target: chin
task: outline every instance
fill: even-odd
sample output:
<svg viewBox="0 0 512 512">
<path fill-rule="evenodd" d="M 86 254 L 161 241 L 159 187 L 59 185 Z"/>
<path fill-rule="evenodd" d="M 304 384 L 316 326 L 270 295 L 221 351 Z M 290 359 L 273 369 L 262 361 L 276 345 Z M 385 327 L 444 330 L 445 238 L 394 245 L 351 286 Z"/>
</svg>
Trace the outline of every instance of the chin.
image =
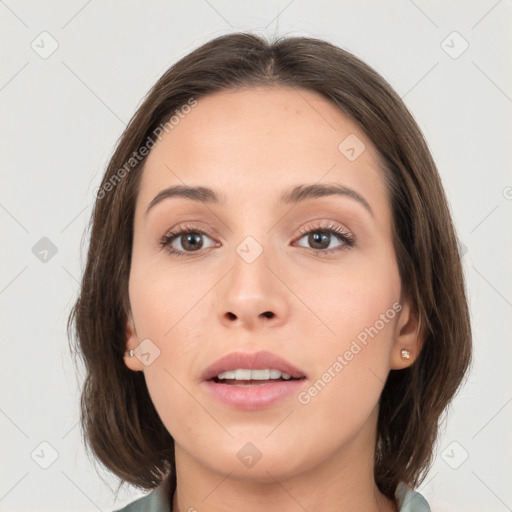
<svg viewBox="0 0 512 512">
<path fill-rule="evenodd" d="M 225 475 L 229 474 L 232 479 L 256 483 L 272 483 L 287 479 L 301 473 L 314 466 L 316 461 L 304 459 L 305 454 L 291 445 L 288 450 L 284 446 L 277 447 L 272 443 L 243 441 L 231 443 L 222 451 L 209 452 L 207 457 L 202 454 L 202 463 L 218 473 Z"/>
</svg>

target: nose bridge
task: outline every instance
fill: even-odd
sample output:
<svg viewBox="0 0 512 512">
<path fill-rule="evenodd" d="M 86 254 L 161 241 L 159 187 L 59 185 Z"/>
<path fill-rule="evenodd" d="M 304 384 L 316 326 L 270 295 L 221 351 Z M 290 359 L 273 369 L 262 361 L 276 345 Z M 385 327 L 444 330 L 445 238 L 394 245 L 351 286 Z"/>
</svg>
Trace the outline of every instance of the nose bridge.
<svg viewBox="0 0 512 512">
<path fill-rule="evenodd" d="M 242 323 L 245 327 L 252 328 L 259 324 L 271 322 L 275 324 L 283 322 L 288 314 L 288 307 L 284 288 L 271 270 L 276 253 L 271 246 L 270 237 L 265 237 L 263 233 L 255 236 L 249 234 L 234 248 L 234 252 L 230 260 L 232 269 L 220 290 L 219 311 L 218 311 L 221 321 L 230 325 Z"/>
</svg>

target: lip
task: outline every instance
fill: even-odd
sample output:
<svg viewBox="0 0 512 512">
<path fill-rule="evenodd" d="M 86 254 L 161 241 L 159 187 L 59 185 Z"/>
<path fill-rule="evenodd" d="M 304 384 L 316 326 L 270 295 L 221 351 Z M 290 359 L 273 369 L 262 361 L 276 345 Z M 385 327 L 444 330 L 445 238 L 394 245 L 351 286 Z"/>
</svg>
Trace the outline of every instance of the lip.
<svg viewBox="0 0 512 512">
<path fill-rule="evenodd" d="M 208 381 L 214 378 L 220 373 L 224 371 L 240 369 L 275 369 L 288 374 L 293 378 L 299 379 L 303 377 L 308 377 L 305 373 L 281 357 L 268 351 L 262 351 L 254 353 L 234 352 L 220 358 L 207 368 L 201 375 L 201 380 Z"/>
<path fill-rule="evenodd" d="M 231 353 L 217 360 L 203 372 L 201 384 L 209 395 L 228 407 L 250 411 L 269 407 L 291 395 L 296 395 L 307 379 L 307 374 L 279 356 L 270 352 L 261 351 L 253 354 L 238 352 Z M 264 383 L 249 385 L 228 384 L 211 380 L 223 371 L 239 369 L 275 369 L 288 374 L 293 378 L 298 380 L 271 380 Z"/>
</svg>

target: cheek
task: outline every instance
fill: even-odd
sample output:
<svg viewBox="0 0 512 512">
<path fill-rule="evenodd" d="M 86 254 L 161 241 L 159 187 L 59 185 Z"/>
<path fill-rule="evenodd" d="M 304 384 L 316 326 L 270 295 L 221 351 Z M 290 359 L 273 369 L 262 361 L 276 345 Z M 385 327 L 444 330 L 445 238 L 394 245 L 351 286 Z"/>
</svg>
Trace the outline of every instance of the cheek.
<svg viewBox="0 0 512 512">
<path fill-rule="evenodd" d="M 302 332 L 307 333 L 301 349 L 306 351 L 314 369 L 315 381 L 298 402 L 303 404 L 316 403 L 319 412 L 328 410 L 340 415 L 340 422 L 347 410 L 361 413 L 360 418 L 364 418 L 376 405 L 390 369 L 390 359 L 396 335 L 396 327 L 400 309 L 400 277 L 391 251 L 389 256 L 378 264 L 374 262 L 342 271 L 332 272 L 328 279 L 325 275 L 316 283 L 321 285 L 303 287 L 301 292 L 313 312 L 304 323 Z M 307 343 L 313 338 L 316 343 Z M 330 409 L 334 405 L 340 405 L 334 409 Z"/>
<path fill-rule="evenodd" d="M 164 353 L 172 350 L 174 357 L 185 353 L 190 349 L 186 345 L 198 343 L 198 337 L 187 328 L 201 324 L 203 313 L 200 304 L 208 289 L 208 284 L 204 277 L 195 273 L 179 272 L 164 266 L 158 262 L 137 266 L 133 264 L 129 287 L 130 301 L 136 324 L 138 339 L 149 338 L 158 345 L 159 349 Z M 182 333 L 185 325 L 187 329 L 186 336 Z"/>
<path fill-rule="evenodd" d="M 157 355 L 143 370 L 150 397 L 167 430 L 176 438 L 187 437 L 187 432 L 198 422 L 201 412 L 189 393 L 190 389 L 191 371 L 198 353 L 204 348 L 206 317 L 203 304 L 201 300 L 208 288 L 207 283 L 199 278 L 194 283 L 188 275 L 160 271 L 157 266 L 148 266 L 149 270 L 135 267 L 132 272 L 129 286 L 130 300 L 139 342 L 149 338 Z"/>
<path fill-rule="evenodd" d="M 308 349 L 310 360 L 315 362 L 311 385 L 299 399 L 299 403 L 306 405 L 314 401 L 319 410 L 332 410 L 331 406 L 341 406 L 335 410 L 343 414 L 350 411 L 361 419 L 376 405 L 390 369 L 390 362 L 395 336 L 398 311 L 402 306 L 397 302 L 392 302 L 390 298 L 374 297 L 361 304 L 351 304 L 341 312 L 333 326 L 338 334 L 323 341 Z"/>
<path fill-rule="evenodd" d="M 383 258 L 378 262 L 359 259 L 338 268 L 332 268 L 322 273 L 317 272 L 306 278 L 300 277 L 292 286 L 297 295 L 303 299 L 309 311 L 305 311 L 300 320 L 308 330 L 308 339 L 324 339 L 331 342 L 329 346 L 335 346 L 337 351 L 348 349 L 351 341 L 359 338 L 362 343 L 369 336 L 368 331 L 375 332 L 375 328 L 382 334 L 379 338 L 381 345 L 393 338 L 393 325 L 396 321 L 396 306 L 392 307 L 400 298 L 401 285 L 397 266 L 391 254 L 388 258 Z"/>
<path fill-rule="evenodd" d="M 304 428 L 303 434 L 331 440 L 332 446 L 341 445 L 361 431 L 375 412 L 390 369 L 390 361 L 400 306 L 395 300 L 399 295 L 392 292 L 393 286 L 380 288 L 373 282 L 373 287 L 358 298 L 349 293 L 338 291 L 338 315 L 331 318 L 331 326 L 336 332 L 336 336 L 329 336 L 310 350 L 310 360 L 315 362 L 315 371 L 308 386 L 297 397 L 297 408 L 296 419 Z M 327 451 L 329 443 L 325 442 Z"/>
</svg>

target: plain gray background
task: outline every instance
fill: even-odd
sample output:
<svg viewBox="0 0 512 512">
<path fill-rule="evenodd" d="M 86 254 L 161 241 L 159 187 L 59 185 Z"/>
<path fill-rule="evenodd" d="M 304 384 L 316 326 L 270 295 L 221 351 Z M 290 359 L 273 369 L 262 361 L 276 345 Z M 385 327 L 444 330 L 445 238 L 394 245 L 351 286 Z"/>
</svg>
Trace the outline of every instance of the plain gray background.
<svg viewBox="0 0 512 512">
<path fill-rule="evenodd" d="M 248 29 L 262 34 L 301 35 L 324 38 L 354 53 L 380 72 L 404 99 L 426 136 L 442 177 L 465 254 L 463 259 L 470 298 L 475 346 L 475 363 L 465 386 L 454 401 L 440 438 L 432 470 L 419 488 L 435 511 L 502 512 L 512 509 L 512 388 L 511 384 L 512 336 L 511 222 L 512 212 L 511 133 L 512 120 L 511 37 L 512 5 L 510 0 L 456 1 L 313 1 L 297 0 L 236 2 L 227 0 L 161 1 L 0 1 L 0 47 L 1 163 L 0 218 L 2 233 L 0 279 L 0 301 L 2 329 L 0 415 L 0 511 L 104 511 L 117 508 L 141 494 L 127 487 L 114 502 L 115 479 L 93 465 L 82 445 L 78 423 L 79 382 L 68 350 L 65 323 L 77 293 L 86 248 L 80 246 L 100 179 L 115 143 L 146 92 L 166 69 L 179 58 L 217 35 Z"/>
</svg>

